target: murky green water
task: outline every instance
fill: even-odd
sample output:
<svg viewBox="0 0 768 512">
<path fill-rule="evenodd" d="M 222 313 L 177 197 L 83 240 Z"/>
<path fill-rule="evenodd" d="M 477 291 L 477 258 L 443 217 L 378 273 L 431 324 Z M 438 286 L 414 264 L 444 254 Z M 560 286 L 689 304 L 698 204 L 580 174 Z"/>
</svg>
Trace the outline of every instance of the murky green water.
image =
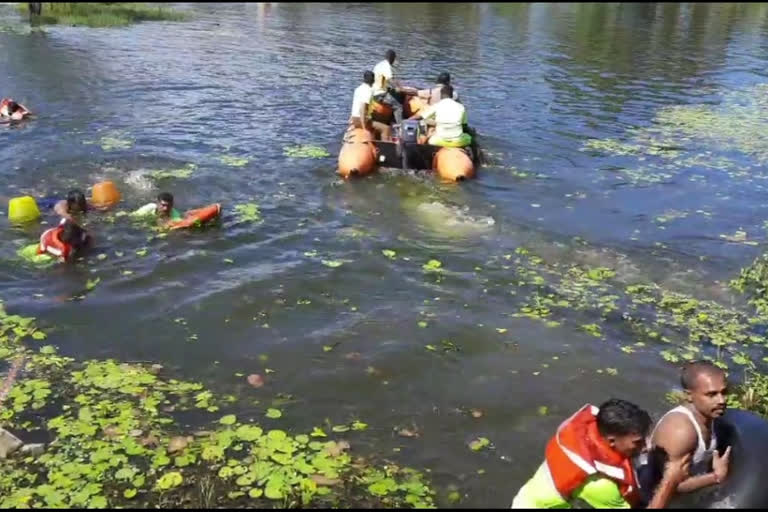
<svg viewBox="0 0 768 512">
<path fill-rule="evenodd" d="M 622 321 L 621 312 L 575 299 L 543 320 L 515 315 L 557 284 L 569 265 L 615 270 L 600 293 L 622 295 L 627 284 L 649 283 L 748 312 L 724 284 L 764 246 L 765 193 L 766 61 L 768 10 L 764 4 L 348 4 L 179 4 L 194 16 L 188 23 L 147 23 L 123 29 L 47 28 L 42 32 L 19 27 L 14 8 L 0 5 L 0 95 L 12 96 L 40 114 L 36 120 L 17 127 L 0 127 L 0 185 L 3 196 L 63 194 L 71 185 L 85 188 L 102 179 L 116 180 L 123 194 L 122 210 L 137 208 L 165 189 L 173 193 L 181 210 L 221 201 L 225 213 L 220 227 L 159 237 L 115 215 L 92 214 L 87 223 L 98 245 L 84 263 L 41 270 L 14 260 L 17 247 L 33 242 L 45 226 L 0 226 L 0 294 L 8 310 L 35 317 L 55 330 L 50 339 L 66 355 L 156 361 L 215 388 L 252 393 L 266 402 L 279 393 L 292 395 L 278 423 L 284 428 L 310 428 L 326 417 L 337 423 L 359 417 L 371 426 L 352 441 L 358 450 L 382 453 L 411 466 L 430 469 L 438 489 L 458 484 L 465 506 L 505 507 L 542 457 L 544 443 L 562 418 L 583 404 L 619 395 L 661 413 L 664 394 L 676 384 L 676 369 L 658 354 L 682 343 L 671 331 L 668 342 L 638 337 Z M 399 53 L 399 73 L 410 83 L 429 85 L 439 71 L 449 71 L 494 164 L 481 169 L 477 180 L 457 186 L 441 185 L 429 176 L 390 171 L 345 184 L 335 177 L 335 163 L 353 89 L 389 46 Z M 332 156 L 317 159 L 285 157 L 284 148 L 300 144 L 323 146 Z M 239 221 L 235 205 L 258 203 L 262 222 Z M 255 392 L 236 373 L 266 374 L 267 386 Z M 474 453 L 466 445 L 480 435 L 489 438 L 496 449 Z M 440 260 L 442 273 L 422 269 L 430 259 Z M 418 439 L 396 435 L 403 427 L 420 431 Z M 99 277 L 99 285 L 86 293 L 86 281 Z M 520 246 L 543 259 L 531 262 Z M 598 337 L 582 326 L 598 325 Z M 642 342 L 633 352 L 620 348 Z"/>
</svg>

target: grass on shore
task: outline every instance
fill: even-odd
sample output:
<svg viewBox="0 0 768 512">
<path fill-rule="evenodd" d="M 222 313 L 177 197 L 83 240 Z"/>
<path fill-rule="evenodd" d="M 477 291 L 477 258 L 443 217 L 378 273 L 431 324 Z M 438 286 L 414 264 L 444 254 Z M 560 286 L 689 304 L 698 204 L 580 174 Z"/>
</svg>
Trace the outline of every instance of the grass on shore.
<svg viewBox="0 0 768 512">
<path fill-rule="evenodd" d="M 74 26 L 101 27 L 114 27 L 123 26 L 142 21 L 182 21 L 187 18 L 183 13 L 164 7 L 155 7 L 145 3 L 43 3 L 41 16 L 33 16 L 31 20 L 33 24 L 57 24 Z M 29 12 L 27 3 L 19 3 L 19 9 L 25 14 Z"/>
</svg>

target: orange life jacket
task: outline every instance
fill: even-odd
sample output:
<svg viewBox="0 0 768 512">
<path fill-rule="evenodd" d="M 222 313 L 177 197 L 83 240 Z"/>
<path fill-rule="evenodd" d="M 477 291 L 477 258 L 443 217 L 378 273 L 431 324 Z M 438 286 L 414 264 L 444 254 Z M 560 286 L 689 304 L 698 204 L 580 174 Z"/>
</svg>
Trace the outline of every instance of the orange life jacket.
<svg viewBox="0 0 768 512">
<path fill-rule="evenodd" d="M 600 434 L 597 427 L 597 407 L 587 404 L 560 425 L 556 433 L 546 446 L 545 459 L 554 484 L 561 496 L 567 500 L 573 492 L 583 484 L 589 476 L 599 473 L 616 482 L 622 495 L 630 505 L 635 506 L 640 498 L 637 480 L 631 460 L 613 449 Z"/>
<path fill-rule="evenodd" d="M 63 230 L 63 226 L 58 226 L 47 230 L 41 235 L 39 245 L 37 250 L 37 254 L 42 254 L 46 253 L 66 260 L 72 252 L 72 246 L 64 242 L 59 238 Z"/>
</svg>

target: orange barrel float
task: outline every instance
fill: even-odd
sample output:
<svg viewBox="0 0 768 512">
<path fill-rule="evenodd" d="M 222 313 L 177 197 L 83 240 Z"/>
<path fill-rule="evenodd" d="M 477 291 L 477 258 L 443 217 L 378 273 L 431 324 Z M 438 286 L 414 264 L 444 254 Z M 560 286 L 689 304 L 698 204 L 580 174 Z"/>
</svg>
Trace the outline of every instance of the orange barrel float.
<svg viewBox="0 0 768 512">
<path fill-rule="evenodd" d="M 346 134 L 338 159 L 338 174 L 345 178 L 352 176 L 360 176 L 368 174 L 375 170 L 376 166 L 376 149 L 373 143 L 373 137 L 369 131 L 361 128 L 355 128 Z"/>
<path fill-rule="evenodd" d="M 98 208 L 107 208 L 116 204 L 120 201 L 121 196 L 115 184 L 111 181 L 104 181 L 94 185 L 92 192 L 91 203 Z"/>
<path fill-rule="evenodd" d="M 442 147 L 435 155 L 433 161 L 433 169 L 435 169 L 442 180 L 452 182 L 457 182 L 473 178 L 475 174 L 474 164 L 467 153 L 459 148 Z"/>
<path fill-rule="evenodd" d="M 187 211 L 183 219 L 169 223 L 169 228 L 172 230 L 191 227 L 207 222 L 220 216 L 221 208 L 221 204 L 216 203 L 197 209 Z"/>
</svg>

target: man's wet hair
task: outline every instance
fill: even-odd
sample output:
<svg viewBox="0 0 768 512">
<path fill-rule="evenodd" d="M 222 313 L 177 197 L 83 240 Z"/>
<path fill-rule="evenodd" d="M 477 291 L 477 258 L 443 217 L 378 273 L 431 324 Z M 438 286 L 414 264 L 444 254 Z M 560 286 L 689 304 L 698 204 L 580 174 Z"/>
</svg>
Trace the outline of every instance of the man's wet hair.
<svg viewBox="0 0 768 512">
<path fill-rule="evenodd" d="M 599 432 L 603 436 L 613 435 L 620 436 L 632 434 L 647 435 L 652 423 L 650 416 L 647 412 L 631 402 L 619 399 L 611 399 L 600 405 L 597 417 L 597 424 Z"/>
<path fill-rule="evenodd" d="M 86 198 L 83 192 L 77 189 L 73 189 L 68 192 L 66 199 L 68 206 L 77 205 L 83 212 L 87 210 L 87 203 Z"/>
<path fill-rule="evenodd" d="M 157 198 L 158 202 L 166 202 L 172 204 L 174 203 L 174 199 L 172 194 L 167 192 L 162 192 L 158 194 Z"/>
<path fill-rule="evenodd" d="M 366 70 L 363 75 L 363 82 L 369 85 L 372 85 L 374 81 L 374 74 L 371 70 Z"/>
<path fill-rule="evenodd" d="M 720 375 L 725 376 L 725 372 L 710 361 L 702 360 L 686 363 L 681 370 L 681 385 L 684 390 L 690 391 L 694 389 L 699 376 L 703 374 L 712 375 Z"/>
<path fill-rule="evenodd" d="M 436 83 L 444 85 L 449 85 L 451 80 L 450 74 L 447 72 L 442 72 L 438 75 Z"/>
<path fill-rule="evenodd" d="M 70 245 L 76 249 L 78 249 L 85 245 L 87 234 L 85 230 L 77 224 L 67 220 L 62 226 L 62 230 L 60 238 L 63 242 Z"/>
<path fill-rule="evenodd" d="M 385 57 L 390 64 L 391 64 L 395 61 L 396 57 L 396 53 L 394 50 L 390 49 L 386 51 L 385 56 Z"/>
</svg>

